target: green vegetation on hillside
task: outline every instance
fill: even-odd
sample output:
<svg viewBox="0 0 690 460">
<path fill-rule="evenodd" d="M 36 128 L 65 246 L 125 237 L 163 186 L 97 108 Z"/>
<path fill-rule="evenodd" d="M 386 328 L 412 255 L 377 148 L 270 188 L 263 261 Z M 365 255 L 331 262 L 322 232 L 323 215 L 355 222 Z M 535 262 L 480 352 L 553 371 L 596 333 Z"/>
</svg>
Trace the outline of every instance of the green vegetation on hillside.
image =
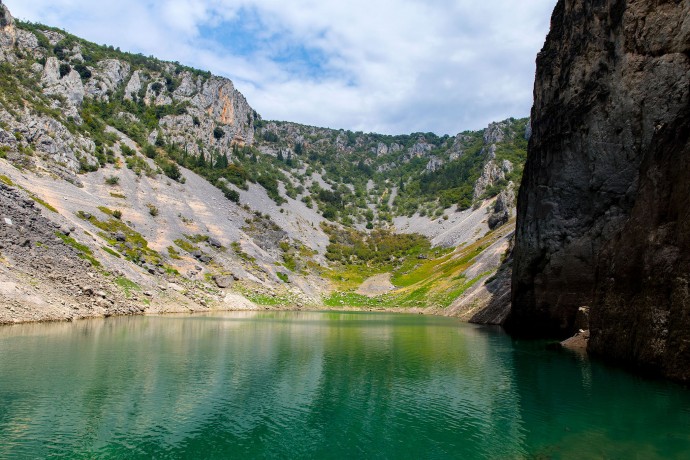
<svg viewBox="0 0 690 460">
<path fill-rule="evenodd" d="M 447 208 L 469 209 L 478 200 L 496 195 L 511 181 L 518 183 L 526 155 L 525 129 L 528 119 L 510 119 L 500 123 L 502 134 L 496 144 L 494 161 L 500 165 L 505 159 L 511 163 L 505 179 L 489 187 L 482 196 L 475 196 L 474 185 L 490 157 L 483 131 L 467 131 L 454 136 L 419 133 L 396 136 L 319 128 L 292 123 L 263 121 L 256 112 L 247 114 L 246 127 L 254 129 L 254 139 L 230 139 L 221 145 L 216 142 L 227 138 L 223 124 L 196 112 L 190 113 L 190 102 L 172 97 L 181 84 L 184 75 L 191 75 L 203 82 L 211 78 L 211 73 L 141 55 L 123 52 L 111 46 L 96 45 L 55 28 L 19 21 L 17 26 L 36 35 L 40 52 L 31 56 L 22 54 L 16 64 L 0 63 L 0 104 L 12 114 L 27 105 L 35 112 L 58 120 L 70 131 L 93 141 L 95 162 L 84 155 L 78 158 L 81 172 L 90 172 L 108 164 L 119 164 L 117 153 L 118 135 L 108 131 L 107 126 L 116 128 L 138 144 L 136 150 L 120 143 L 119 148 L 127 167 L 139 175 L 155 176 L 161 173 L 173 181 L 186 181 L 180 166 L 193 170 L 219 188 L 229 200 L 240 203 L 240 190 L 247 190 L 249 182 L 260 185 L 277 205 L 282 205 L 289 199 L 300 200 L 329 220 L 350 227 L 372 229 L 389 227 L 396 216 L 422 215 L 438 219 Z M 138 93 L 125 96 L 126 79 L 105 97 L 86 97 L 81 105 L 78 120 L 60 111 L 60 96 L 46 96 L 41 91 L 40 75 L 30 69 L 36 63 L 43 65 L 49 57 L 58 58 L 63 75 L 75 70 L 85 84 L 92 79 L 98 64 L 106 59 L 115 59 L 128 64 L 131 72 L 138 71 L 148 83 Z M 178 136 L 170 136 L 161 122 L 165 117 L 184 119 L 194 126 L 210 126 L 207 138 L 187 138 L 181 143 Z M 65 37 L 52 45 L 42 32 L 49 29 Z M 19 143 L 26 155 L 33 155 L 33 145 Z M 168 102 L 151 102 L 150 93 Z M 77 48 L 83 60 L 71 59 Z M 111 176 L 109 184 L 116 185 L 116 176 Z"/>
<path fill-rule="evenodd" d="M 509 227 L 503 227 L 498 230 L 490 233 L 473 244 L 445 250 L 437 249 L 426 253 L 424 258 L 412 257 L 402 257 L 394 264 L 365 267 L 351 265 L 336 269 L 329 275 L 336 288 L 333 293 L 324 299 L 325 305 L 333 307 L 402 308 L 423 307 L 446 308 L 469 289 L 492 274 L 491 270 L 477 274 L 471 278 L 466 277 L 465 272 L 485 249 L 509 232 Z M 386 294 L 375 296 L 367 296 L 354 292 L 367 277 L 382 273 L 390 273 L 394 290 Z"/>
<path fill-rule="evenodd" d="M 228 255 L 259 278 L 298 284 L 300 275 L 317 275 L 329 278 L 338 290 L 328 301 L 332 304 L 414 306 L 423 300 L 444 308 L 486 274 L 465 278 L 463 272 L 495 236 L 487 236 L 482 242 L 456 250 L 432 248 L 429 240 L 418 234 L 395 234 L 395 218 L 417 214 L 435 219 L 452 218 L 449 209 L 466 210 L 503 190 L 511 181 L 518 185 L 526 155 L 526 119 L 509 119 L 492 125 L 488 130 L 462 132 L 456 136 L 416 133 L 395 136 L 312 127 L 288 122 L 266 121 L 242 102 L 241 109 L 248 112 L 239 121 L 226 113 L 237 111 L 237 102 L 221 96 L 210 73 L 88 42 L 61 31 L 40 25 L 20 22 L 17 26 L 34 34 L 40 47 L 31 51 L 16 49 L 13 61 L 0 63 L 0 107 L 9 114 L 0 128 L 7 131 L 0 153 L 19 167 L 31 167 L 33 159 L 43 158 L 58 177 L 69 176 L 77 169 L 84 175 L 107 166 L 107 173 L 98 179 L 112 197 L 126 199 L 120 188 L 130 187 L 132 177 L 118 176 L 125 167 L 134 173 L 136 181 L 157 177 L 168 186 L 194 179 L 185 170 L 194 171 L 222 191 L 227 199 L 237 203 L 258 185 L 289 220 L 294 211 L 306 226 L 315 226 L 313 217 L 297 208 L 305 205 L 327 219 L 321 228 L 330 239 L 325 255 L 326 263 L 292 233 L 271 219 L 272 210 L 244 208 L 253 214 L 242 229 L 253 242 L 260 242 L 261 254 L 233 241 Z M 175 235 L 164 255 L 153 250 L 127 220 L 130 209 L 123 202 L 124 211 L 99 207 L 101 219 L 81 211 L 78 216 L 98 228 L 107 245 L 102 247 L 107 254 L 137 263 L 152 272 L 162 273 L 164 260 L 179 260 L 208 246 L 208 235 Z M 56 88 L 41 81 L 41 68 L 56 57 L 59 76 L 86 84 L 83 103 L 75 104 L 66 89 L 56 83 L 58 95 L 46 95 Z M 390 273 L 395 291 L 372 299 L 354 292 L 368 276 Z M 88 86 L 95 79 L 103 79 L 109 64 L 123 72 L 108 91 Z M 38 135 L 22 126 L 36 114 L 47 128 Z M 149 216 L 162 223 L 169 212 L 148 202 Z M 500 168 L 499 174 L 488 187 L 475 187 L 479 177 Z M 139 71 L 143 82 L 137 90 L 125 89 L 134 71 Z M 93 263 L 97 261 L 87 248 L 62 238 Z M 41 147 L 49 143 L 53 138 L 61 151 L 57 155 Z M 44 35 L 45 29 L 60 33 L 65 38 L 56 43 L 55 34 Z M 116 59 L 128 65 L 104 63 L 104 59 Z M 34 196 L 46 209 L 57 210 Z M 178 213 L 178 217 L 191 228 L 191 222 Z M 134 199 L 135 191 L 123 190 Z M 166 201 L 150 199 L 160 206 Z"/>
<path fill-rule="evenodd" d="M 518 185 L 526 155 L 527 141 L 524 136 L 528 119 L 509 119 L 502 123 L 503 139 L 496 143 L 495 162 L 501 166 L 504 160 L 511 161 L 512 171 L 506 174 L 506 179 L 489 188 L 483 197 L 474 197 L 474 186 L 489 158 L 482 131 L 466 131 L 454 137 L 423 133 L 394 136 L 319 128 L 283 122 L 263 122 L 259 124 L 255 138 L 258 148 L 266 147 L 288 152 L 287 156 L 279 154 L 272 163 L 290 175 L 305 191 L 302 201 L 318 209 L 325 218 L 346 225 L 360 224 L 370 229 L 390 224 L 395 216 L 419 214 L 439 217 L 443 210 L 455 205 L 461 210 L 471 207 L 477 198 L 487 198 L 495 195 L 511 181 Z M 320 174 L 323 182 L 311 180 L 315 174 Z"/>
</svg>

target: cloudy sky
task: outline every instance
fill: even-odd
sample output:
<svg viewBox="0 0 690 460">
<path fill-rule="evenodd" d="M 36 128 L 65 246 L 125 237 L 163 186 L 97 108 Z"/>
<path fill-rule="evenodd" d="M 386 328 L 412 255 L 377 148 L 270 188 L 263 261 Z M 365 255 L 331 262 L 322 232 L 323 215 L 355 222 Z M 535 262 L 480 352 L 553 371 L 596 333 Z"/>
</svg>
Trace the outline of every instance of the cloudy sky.
<svg viewBox="0 0 690 460">
<path fill-rule="evenodd" d="M 208 0 L 3 0 L 15 17 L 56 26 L 94 42 L 178 62 L 229 77 L 264 119 L 288 120 L 319 126 L 395 134 L 430 131 L 439 134 L 453 134 L 468 129 L 480 129 L 492 121 L 528 115 L 531 106 L 535 56 L 543 44 L 555 0 Z"/>
</svg>

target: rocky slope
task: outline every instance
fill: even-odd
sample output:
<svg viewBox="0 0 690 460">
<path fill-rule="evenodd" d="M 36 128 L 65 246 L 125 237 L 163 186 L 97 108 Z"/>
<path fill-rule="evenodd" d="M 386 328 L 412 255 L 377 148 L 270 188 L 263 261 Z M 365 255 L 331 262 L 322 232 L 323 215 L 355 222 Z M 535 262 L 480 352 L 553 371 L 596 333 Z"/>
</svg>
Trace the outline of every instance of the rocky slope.
<svg viewBox="0 0 690 460">
<path fill-rule="evenodd" d="M 589 2 L 578 0 L 560 0 L 554 10 L 550 33 L 538 58 L 528 159 L 519 195 L 512 293 L 513 306 L 509 324 L 515 333 L 570 336 L 579 306 L 591 306 L 591 332 L 590 351 L 660 371 L 677 378 L 688 380 L 687 330 L 688 234 L 684 218 L 687 213 L 687 132 L 690 97 L 690 2 L 617 1 Z"/>
<path fill-rule="evenodd" d="M 346 306 L 413 309 L 499 322 L 504 318 L 506 285 L 493 278 L 512 233 L 514 192 L 526 153 L 527 118 L 492 123 L 487 129 L 445 137 L 423 132 L 392 137 L 262 120 L 229 80 L 199 70 L 90 43 L 61 30 L 14 20 L 0 1 L 0 249 L 0 323 L 149 312 L 239 308 Z M 493 299 L 501 299 L 502 312 L 482 317 L 477 314 Z M 376 280 L 389 280 L 381 290 Z M 347 245 L 338 239 L 347 234 Z"/>
</svg>

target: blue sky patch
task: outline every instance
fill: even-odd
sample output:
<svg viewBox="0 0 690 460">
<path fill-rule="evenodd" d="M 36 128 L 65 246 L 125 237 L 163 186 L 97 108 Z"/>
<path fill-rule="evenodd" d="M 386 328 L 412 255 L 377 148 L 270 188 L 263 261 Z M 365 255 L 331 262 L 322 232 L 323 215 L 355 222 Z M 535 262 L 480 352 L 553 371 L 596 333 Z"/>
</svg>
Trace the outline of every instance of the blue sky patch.
<svg viewBox="0 0 690 460">
<path fill-rule="evenodd" d="M 255 8 L 241 8 L 234 20 L 222 22 L 212 27 L 204 26 L 200 28 L 201 38 L 215 43 L 233 55 L 251 58 L 262 58 L 270 60 L 291 75 L 312 80 L 323 80 L 333 75 L 333 70 L 329 66 L 329 56 L 322 50 L 302 42 L 293 34 L 289 30 L 281 28 L 277 30 L 266 23 Z"/>
</svg>

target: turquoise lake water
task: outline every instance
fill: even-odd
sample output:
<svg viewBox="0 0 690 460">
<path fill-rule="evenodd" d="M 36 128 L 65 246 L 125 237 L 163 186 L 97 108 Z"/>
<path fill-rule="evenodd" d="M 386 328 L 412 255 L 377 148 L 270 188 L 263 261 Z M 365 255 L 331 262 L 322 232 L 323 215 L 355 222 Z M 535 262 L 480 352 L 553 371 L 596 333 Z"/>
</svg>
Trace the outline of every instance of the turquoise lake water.
<svg viewBox="0 0 690 460">
<path fill-rule="evenodd" d="M 234 312 L 188 316 L 135 317 L 0 327 L 0 458 L 428 458 L 618 458 L 623 459 L 690 458 L 690 390 L 671 383 L 648 380 L 565 351 L 547 350 L 542 342 L 516 342 L 497 329 L 468 325 L 451 318 L 381 313 L 289 312 Z"/>
</svg>

